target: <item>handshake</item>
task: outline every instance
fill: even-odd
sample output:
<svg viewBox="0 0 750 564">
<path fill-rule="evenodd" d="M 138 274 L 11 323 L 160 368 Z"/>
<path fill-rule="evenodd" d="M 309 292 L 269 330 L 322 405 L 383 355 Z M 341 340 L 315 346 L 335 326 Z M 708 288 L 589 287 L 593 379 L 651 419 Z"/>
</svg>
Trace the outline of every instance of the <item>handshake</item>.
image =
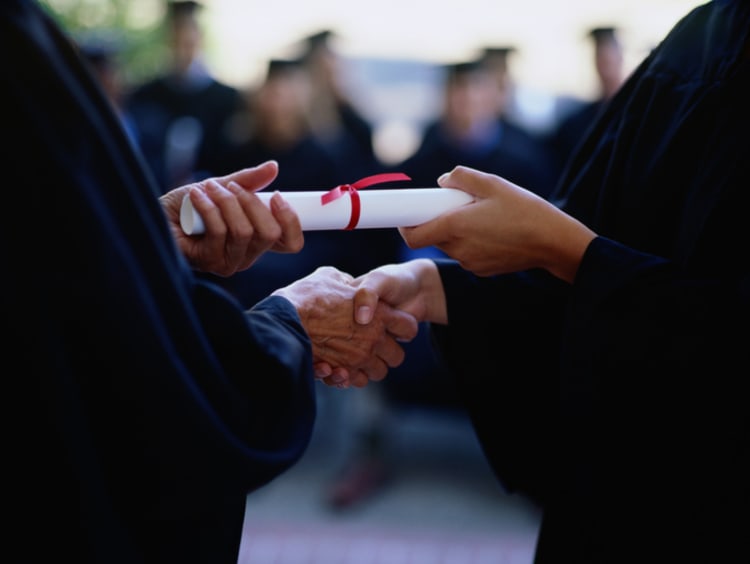
<svg viewBox="0 0 750 564">
<path fill-rule="evenodd" d="M 320 267 L 309 275 L 273 292 L 272 295 L 288 299 L 295 307 L 312 342 L 313 358 L 316 377 L 328 385 L 346 388 L 350 386 L 363 387 L 371 381 L 383 380 L 390 368 L 398 366 L 404 361 L 405 355 L 402 344 L 410 341 L 417 335 L 419 321 L 447 323 L 445 300 L 436 265 L 430 259 L 416 259 L 404 263 L 381 266 L 357 278 L 329 266 Z"/>
</svg>

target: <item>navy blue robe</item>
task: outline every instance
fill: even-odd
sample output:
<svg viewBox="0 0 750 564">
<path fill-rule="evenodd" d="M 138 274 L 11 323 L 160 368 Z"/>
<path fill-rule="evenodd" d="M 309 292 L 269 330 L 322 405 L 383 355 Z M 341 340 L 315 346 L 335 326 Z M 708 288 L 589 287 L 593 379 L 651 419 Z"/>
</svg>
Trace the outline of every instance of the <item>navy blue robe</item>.
<svg viewBox="0 0 750 564">
<path fill-rule="evenodd" d="M 448 299 L 450 326 L 434 328 L 434 337 L 460 388 L 488 459 L 505 487 L 536 500 L 544 511 L 535 562 L 750 562 L 749 430 L 750 368 L 750 233 L 746 216 L 750 207 L 750 48 L 750 3 L 730 0 L 710 2 L 686 16 L 644 61 L 605 110 L 574 157 L 553 199 L 600 234 L 588 248 L 573 285 L 567 285 L 538 270 L 479 279 L 450 262 L 439 263 Z"/>
<path fill-rule="evenodd" d="M 2 253 L 3 395 L 3 465 L 6 550 L 14 562 L 139 563 L 234 563 L 238 558 L 246 496 L 297 462 L 309 443 L 316 411 L 310 344 L 294 308 L 284 298 L 268 298 L 247 313 L 224 291 L 195 277 L 173 241 L 156 195 L 159 191 L 107 101 L 70 42 L 36 4 L 27 0 L 0 2 L 0 51 L 5 54 L 0 90 L 0 121 L 7 144 L 0 169 L 5 186 L 5 213 L 0 225 Z"/>
</svg>

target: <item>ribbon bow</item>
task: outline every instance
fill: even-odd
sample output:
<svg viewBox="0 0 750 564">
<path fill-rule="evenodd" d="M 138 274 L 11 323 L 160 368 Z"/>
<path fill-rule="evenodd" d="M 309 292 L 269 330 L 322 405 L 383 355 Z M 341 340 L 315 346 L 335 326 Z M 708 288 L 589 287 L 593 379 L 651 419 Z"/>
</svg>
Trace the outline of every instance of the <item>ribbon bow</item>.
<svg viewBox="0 0 750 564">
<path fill-rule="evenodd" d="M 348 184 L 340 185 L 321 195 L 321 205 L 326 205 L 338 199 L 348 192 L 351 200 L 351 212 L 349 224 L 343 229 L 348 230 L 355 229 L 360 219 L 361 209 L 360 199 L 357 191 L 379 183 L 403 180 L 411 180 L 410 177 L 402 173 L 383 173 L 366 177 L 359 180 L 352 184 Z"/>
</svg>

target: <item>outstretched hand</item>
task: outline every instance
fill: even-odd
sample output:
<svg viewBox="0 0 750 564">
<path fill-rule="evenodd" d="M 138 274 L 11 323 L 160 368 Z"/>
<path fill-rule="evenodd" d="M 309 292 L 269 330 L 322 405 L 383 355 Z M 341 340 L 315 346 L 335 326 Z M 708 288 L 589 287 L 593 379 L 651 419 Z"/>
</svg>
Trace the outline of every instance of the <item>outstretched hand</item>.
<svg viewBox="0 0 750 564">
<path fill-rule="evenodd" d="M 597 236 L 594 232 L 543 198 L 496 175 L 482 172 L 459 165 L 449 173 L 442 175 L 438 181 L 441 186 L 459 189 L 474 195 L 475 201 L 445 213 L 432 220 L 415 227 L 399 228 L 400 233 L 410 248 L 435 246 L 457 261 L 465 268 L 481 276 L 487 276 L 542 267 L 562 279 L 572 283 L 587 245 Z"/>
<path fill-rule="evenodd" d="M 303 248 L 304 238 L 298 216 L 278 192 L 271 197 L 270 209 L 253 193 L 271 184 L 278 174 L 278 164 L 273 160 L 255 167 L 244 169 L 229 175 L 210 179 L 177 188 L 160 197 L 160 201 L 168 219 L 170 228 L 178 246 L 194 269 L 224 276 L 228 276 L 251 266 L 265 251 L 272 250 L 278 252 L 297 252 Z M 206 229 L 204 234 L 190 236 L 185 234 L 180 225 L 180 206 L 187 193 L 195 209 L 201 216 Z"/>
<path fill-rule="evenodd" d="M 403 263 L 386 265 L 376 268 L 354 280 L 357 290 L 354 300 L 355 320 L 360 324 L 370 323 L 378 305 L 383 303 L 412 315 L 419 322 L 425 321 L 443 324 L 447 324 L 447 310 L 444 291 L 437 267 L 431 259 L 415 259 Z"/>
</svg>

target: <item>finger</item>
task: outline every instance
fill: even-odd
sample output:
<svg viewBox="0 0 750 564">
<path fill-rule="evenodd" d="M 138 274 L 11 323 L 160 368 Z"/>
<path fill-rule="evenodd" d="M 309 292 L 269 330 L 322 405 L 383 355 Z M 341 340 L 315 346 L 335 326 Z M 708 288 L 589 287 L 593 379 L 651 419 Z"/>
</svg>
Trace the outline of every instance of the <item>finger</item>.
<svg viewBox="0 0 750 564">
<path fill-rule="evenodd" d="M 401 304 L 413 291 L 412 287 L 414 283 L 410 275 L 404 272 L 401 265 L 389 265 L 375 269 L 355 279 L 353 283 L 356 288 L 353 303 L 356 323 L 363 325 L 371 323 L 379 303 L 384 302 L 388 304 Z"/>
<path fill-rule="evenodd" d="M 363 370 L 359 370 L 351 374 L 349 380 L 349 385 L 358 388 L 364 388 L 372 381 L 379 381 L 383 379 L 387 373 L 387 369 L 384 368 L 380 371 L 375 370 L 366 372 Z"/>
<path fill-rule="evenodd" d="M 218 234 L 224 236 L 226 232 L 226 224 L 222 218 L 220 209 L 212 197 L 217 191 L 222 189 L 220 185 L 213 181 L 205 181 L 202 188 L 198 187 L 191 188 L 189 192 L 190 201 L 195 209 L 201 217 L 206 228 L 204 233 L 214 235 Z"/>
<path fill-rule="evenodd" d="M 299 217 L 295 211 L 281 195 L 278 191 L 272 195 L 270 202 L 270 208 L 272 213 L 282 230 L 282 237 L 273 248 L 279 252 L 295 253 L 300 251 L 304 245 L 304 238 Z"/>
<path fill-rule="evenodd" d="M 331 375 L 333 371 L 331 366 L 327 363 L 323 362 L 317 362 L 313 364 L 314 374 L 315 379 L 319 380 L 323 380 Z"/>
<path fill-rule="evenodd" d="M 231 181 L 236 182 L 245 189 L 253 192 L 265 188 L 277 177 L 279 166 L 277 162 L 273 160 L 269 160 L 257 166 L 243 169 L 222 177 L 218 179 L 222 185 L 226 185 Z"/>
<path fill-rule="evenodd" d="M 449 218 L 453 212 L 447 212 L 436 218 L 417 226 L 400 229 L 401 235 L 408 247 L 412 249 L 417 249 L 429 246 L 438 246 L 446 242 L 446 234 L 450 232 L 447 226 Z"/>
<path fill-rule="evenodd" d="M 346 384 L 340 384 L 333 381 L 331 377 L 327 377 L 320 380 L 324 384 L 329 387 L 341 388 L 342 389 L 348 387 Z"/>
<path fill-rule="evenodd" d="M 366 285 L 359 287 L 355 293 L 353 300 L 356 323 L 363 325 L 369 324 L 372 319 L 378 303 L 380 294 L 374 281 L 368 283 L 373 285 L 373 287 Z"/>
<path fill-rule="evenodd" d="M 331 375 L 324 378 L 323 382 L 330 386 L 345 389 L 351 385 L 351 380 L 352 376 L 349 370 L 339 367 L 333 369 Z M 358 373 L 358 370 L 353 371 Z"/>
<path fill-rule="evenodd" d="M 412 315 L 403 311 L 391 308 L 381 304 L 381 307 L 386 308 L 387 312 L 384 316 L 384 321 L 386 329 L 394 338 L 401 342 L 408 342 L 412 340 L 417 336 L 419 328 L 417 319 Z"/>
<path fill-rule="evenodd" d="M 224 190 L 216 182 L 204 183 L 203 189 L 191 189 L 189 195 L 191 202 L 202 218 L 205 228 L 204 234 L 189 238 L 200 256 L 195 259 L 202 262 L 201 256 L 206 259 L 203 268 L 210 271 L 222 271 L 222 265 L 220 260 L 224 255 L 224 246 L 227 230 L 227 226 L 222 216 L 222 212 L 216 204 L 212 197 L 219 190 Z"/>
<path fill-rule="evenodd" d="M 486 197 L 492 193 L 492 183 L 485 180 L 495 176 L 466 166 L 458 165 L 450 172 L 440 176 L 438 180 L 439 186 L 452 188 L 461 190 L 470 194 L 477 198 Z"/>
<path fill-rule="evenodd" d="M 247 221 L 228 224 L 230 239 L 227 243 L 235 247 L 231 251 L 242 252 L 246 253 L 254 259 L 260 251 L 264 251 L 271 247 L 282 235 L 281 227 L 266 205 L 253 193 L 243 190 L 241 186 L 232 180 L 226 188 L 236 196 Z M 252 241 L 252 246 L 247 244 Z"/>
<path fill-rule="evenodd" d="M 393 338 L 385 338 L 375 349 L 375 354 L 387 367 L 394 368 L 401 365 L 405 359 L 406 353 L 403 347 Z"/>
<path fill-rule="evenodd" d="M 221 252 L 226 264 L 235 265 L 239 269 L 249 266 L 259 254 L 270 246 L 271 242 L 264 238 L 264 233 L 268 237 L 268 230 L 273 228 L 267 224 L 274 221 L 266 209 L 267 218 L 263 219 L 262 213 L 252 213 L 252 200 L 258 197 L 244 191 L 236 183 L 230 182 L 225 188 L 216 181 L 210 178 L 206 183 L 207 193 L 219 210 L 224 226 L 223 237 L 217 238 L 216 245 L 221 244 L 222 248 L 216 250 Z M 207 234 L 211 233 L 207 223 Z M 280 228 L 276 227 L 279 233 Z"/>
<path fill-rule="evenodd" d="M 223 186 L 215 179 L 207 179 L 204 184 L 206 194 L 214 204 L 215 208 L 208 218 L 204 218 L 204 223 L 206 223 L 206 233 L 216 231 L 218 234 L 219 229 L 213 230 L 209 228 L 209 224 L 213 219 L 215 224 L 221 231 L 224 235 L 231 230 L 235 233 L 243 233 L 252 232 L 253 227 L 248 218 L 236 193 L 227 186 Z"/>
<path fill-rule="evenodd" d="M 366 358 L 361 359 L 349 372 L 348 377 L 348 385 L 356 387 L 362 387 L 371 381 L 379 381 L 385 378 L 389 370 L 389 366 L 385 359 L 386 358 L 395 363 L 401 363 L 399 359 L 401 354 L 398 350 L 400 347 L 392 337 L 388 346 L 383 338 L 383 342 L 373 346 Z"/>
</svg>

